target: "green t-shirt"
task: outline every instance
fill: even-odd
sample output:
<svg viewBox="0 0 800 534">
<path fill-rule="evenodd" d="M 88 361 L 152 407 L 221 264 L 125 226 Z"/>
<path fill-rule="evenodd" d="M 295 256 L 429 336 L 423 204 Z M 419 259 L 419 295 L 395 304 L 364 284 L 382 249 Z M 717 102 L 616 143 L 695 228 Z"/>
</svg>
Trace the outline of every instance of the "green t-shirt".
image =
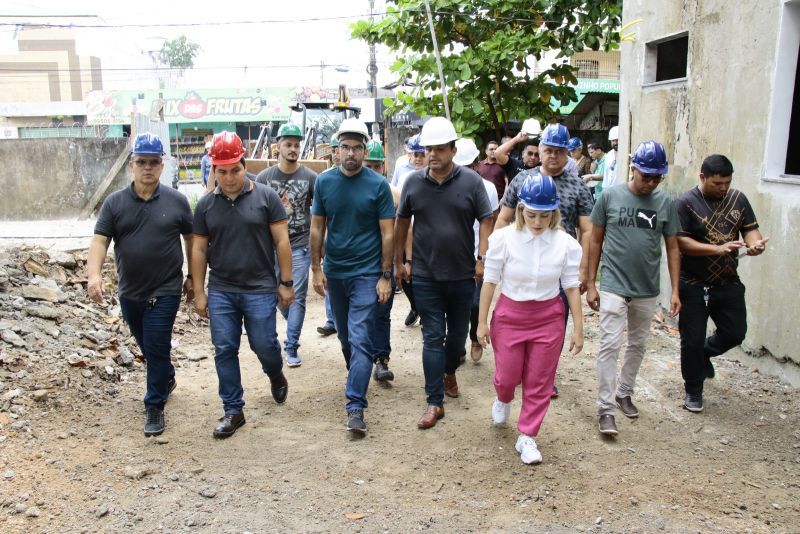
<svg viewBox="0 0 800 534">
<path fill-rule="evenodd" d="M 659 189 L 648 195 L 637 196 L 629 190 L 628 184 L 624 183 L 604 190 L 594 207 L 591 216 L 592 224 L 605 228 L 602 256 L 602 272 L 600 289 L 625 297 L 640 298 L 656 297 L 659 293 L 659 272 L 662 249 L 661 245 L 662 237 L 675 236 L 681 228 L 674 205 L 667 193 Z"/>
</svg>

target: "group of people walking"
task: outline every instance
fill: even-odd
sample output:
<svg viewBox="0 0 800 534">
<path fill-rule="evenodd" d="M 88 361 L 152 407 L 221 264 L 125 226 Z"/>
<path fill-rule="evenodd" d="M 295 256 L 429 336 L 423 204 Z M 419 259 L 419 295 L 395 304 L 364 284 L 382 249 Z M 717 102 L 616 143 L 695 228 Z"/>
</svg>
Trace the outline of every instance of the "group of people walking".
<svg viewBox="0 0 800 534">
<path fill-rule="evenodd" d="M 763 254 L 767 242 L 743 193 L 730 188 L 734 168 L 725 156 L 712 155 L 702 163 L 699 185 L 674 201 L 658 187 L 668 171 L 666 149 L 658 142 L 639 143 L 631 157 L 632 180 L 604 189 L 597 201 L 575 169 L 585 168 L 565 126 L 549 123 L 516 161 L 508 149 L 524 139 L 513 138 L 493 148 L 491 162 L 517 171 L 512 180 L 499 184 L 481 177 L 476 144 L 459 136 L 449 119 L 432 117 L 412 142 L 407 169 L 386 180 L 383 150 L 359 119 L 344 119 L 336 135 L 338 165 L 317 176 L 298 162 L 302 131 L 290 123 L 278 130 L 278 163 L 256 176 L 247 173 L 242 141 L 230 131 L 215 135 L 208 150 L 216 186 L 191 211 L 185 196 L 159 185 L 164 147 L 159 139 L 147 133 L 136 137 L 131 156 L 132 185 L 109 196 L 101 208 L 89 253 L 89 298 L 103 302 L 102 262 L 113 239 L 122 313 L 147 361 L 145 436 L 158 435 L 165 430 L 164 406 L 177 381 L 170 359 L 170 338 L 182 291 L 201 316 L 208 317 L 224 414 L 213 430 L 214 438 L 227 438 L 245 423 L 239 352 L 243 324 L 277 404 L 287 401 L 288 387 L 276 326 L 276 309 L 286 318 L 285 361 L 290 368 L 302 365 L 299 340 L 304 322 L 308 284 L 329 302 L 330 314 L 348 372 L 345 387 L 346 430 L 360 436 L 367 431 L 368 386 L 372 378 L 391 381 L 389 318 L 396 287 L 408 288 L 411 311 L 420 317 L 426 402 L 416 427 L 430 430 L 445 416 L 445 398 L 461 395 L 455 373 L 466 358 L 466 344 L 472 320 L 471 360 L 478 362 L 486 345 L 494 346 L 496 396 L 490 415 L 495 425 L 507 423 L 517 386 L 523 386 L 516 447 L 524 464 L 543 460 L 535 440 L 555 392 L 556 371 L 571 317 L 568 352 L 580 354 L 584 343 L 582 292 L 591 308 L 599 311 L 601 336 L 597 362 L 599 432 L 616 436 L 615 409 L 632 418 L 640 414 L 632 398 L 658 296 L 662 241 L 665 245 L 670 283 L 669 316 L 680 315 L 681 366 L 686 392 L 684 407 L 691 412 L 703 411 L 703 382 L 715 375 L 711 359 L 743 341 L 746 325 L 743 286 L 737 275 L 738 256 Z M 619 375 L 617 363 L 627 325 L 627 345 Z M 706 338 L 707 318 L 715 320 L 716 334 Z M 184 280 L 181 235 L 189 270 Z M 501 290 L 490 321 L 489 314 L 498 286 Z"/>
</svg>

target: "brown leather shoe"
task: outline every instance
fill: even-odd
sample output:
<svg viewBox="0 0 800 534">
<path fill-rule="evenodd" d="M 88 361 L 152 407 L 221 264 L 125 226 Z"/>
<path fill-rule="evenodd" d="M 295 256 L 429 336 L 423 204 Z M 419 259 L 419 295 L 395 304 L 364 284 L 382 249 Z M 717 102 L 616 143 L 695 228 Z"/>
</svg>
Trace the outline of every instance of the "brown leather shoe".
<svg viewBox="0 0 800 534">
<path fill-rule="evenodd" d="M 445 394 L 449 397 L 455 398 L 459 397 L 459 391 L 457 382 L 455 374 L 449 374 L 445 373 L 443 378 L 444 382 L 444 390 Z"/>
<path fill-rule="evenodd" d="M 470 352 L 470 356 L 473 362 L 477 363 L 481 360 L 483 353 L 483 346 L 479 343 L 472 343 Z"/>
<path fill-rule="evenodd" d="M 437 421 L 445 416 L 444 408 L 436 405 L 428 405 L 425 412 L 418 422 L 418 428 L 423 429 L 431 428 L 436 425 Z"/>
<path fill-rule="evenodd" d="M 635 418 L 639 416 L 639 411 L 637 407 L 633 404 L 630 396 L 621 397 L 617 396 L 615 398 L 617 405 L 625 416 L 629 418 Z"/>
</svg>

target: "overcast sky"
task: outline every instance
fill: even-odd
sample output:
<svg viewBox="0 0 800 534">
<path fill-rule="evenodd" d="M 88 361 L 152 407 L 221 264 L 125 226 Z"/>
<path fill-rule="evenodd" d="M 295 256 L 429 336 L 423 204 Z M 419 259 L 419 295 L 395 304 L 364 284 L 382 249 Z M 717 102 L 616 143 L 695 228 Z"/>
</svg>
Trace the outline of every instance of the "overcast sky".
<svg viewBox="0 0 800 534">
<path fill-rule="evenodd" d="M 131 2 L 115 2 L 92 0 L 20 0 L 12 4 L 6 1 L 2 11 L 4 15 L 52 16 L 59 15 L 96 15 L 96 18 L 67 19 L 77 24 L 102 27 L 73 29 L 80 55 L 93 55 L 101 58 L 104 69 L 135 69 L 152 65 L 146 51 L 159 48 L 164 39 L 173 39 L 183 34 L 202 47 L 195 61 L 195 69 L 187 71 L 185 86 L 194 88 L 271 87 L 319 86 L 322 77 L 326 87 L 336 87 L 340 82 L 352 87 L 367 87 L 368 46 L 364 42 L 351 39 L 348 25 L 370 13 L 368 0 L 322 0 L 213 2 L 208 13 L 193 8 L 201 3 L 138 0 Z M 155 77 L 145 78 L 140 71 L 106 70 L 103 77 L 105 89 L 156 89 Z M 394 80 L 388 69 L 393 59 L 386 50 L 378 49 L 378 85 L 384 85 Z M 7 54 L 16 52 L 13 27 L 1 26 L 0 31 L 0 53 Z M 65 22 L 59 18 L 32 19 L 28 22 Z M 375 0 L 375 10 L 379 13 L 385 10 L 384 0 Z M 189 23 L 201 24 L 197 26 L 172 26 Z M 254 21 L 250 24 L 229 24 L 242 21 Z M 0 18 L 0 22 L 11 22 L 9 18 Z M 321 69 L 320 61 L 330 66 Z"/>
</svg>

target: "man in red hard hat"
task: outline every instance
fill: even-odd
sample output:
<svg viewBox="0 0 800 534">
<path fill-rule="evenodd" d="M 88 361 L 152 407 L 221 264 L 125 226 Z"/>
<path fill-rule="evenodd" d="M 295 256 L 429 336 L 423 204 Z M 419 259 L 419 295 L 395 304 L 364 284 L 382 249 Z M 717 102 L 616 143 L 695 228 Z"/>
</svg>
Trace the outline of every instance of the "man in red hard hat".
<svg viewBox="0 0 800 534">
<path fill-rule="evenodd" d="M 294 299 L 292 272 L 292 254 L 288 231 L 286 212 L 280 198 L 272 188 L 256 182 L 246 175 L 243 143 L 235 133 L 223 132 L 214 136 L 209 154 L 217 184 L 213 191 L 198 202 L 194 224 L 192 267 L 196 297 L 195 306 L 199 315 L 210 318 L 211 337 L 215 350 L 215 364 L 219 382 L 219 395 L 223 402 L 224 414 L 213 433 L 215 438 L 227 438 L 245 423 L 243 391 L 238 357 L 243 323 L 247 329 L 250 348 L 257 356 L 270 381 L 273 399 L 281 405 L 288 395 L 288 383 L 282 371 L 282 357 L 276 329 L 276 305 L 290 306 Z M 208 296 L 204 291 L 207 266 L 209 270 Z M 279 281 L 276 276 L 275 261 L 276 257 L 282 275 Z"/>
<path fill-rule="evenodd" d="M 146 414 L 144 436 L 159 436 L 165 429 L 164 407 L 170 394 L 176 387 L 175 370 L 171 363 L 171 334 L 183 291 L 190 302 L 192 286 L 189 275 L 184 279 L 182 270 L 184 258 L 181 248 L 180 235 L 184 238 L 187 259 L 191 259 L 192 215 L 187 198 L 173 189 L 161 186 L 159 180 L 164 168 L 162 158 L 164 152 L 161 140 L 148 132 L 136 136 L 129 165 L 133 173 L 133 181 L 129 186 L 108 196 L 101 207 L 90 246 L 87 264 L 89 298 L 103 304 L 102 267 L 110 241 L 114 240 L 115 259 L 117 270 L 121 313 L 143 353 L 147 363 L 147 389 L 144 399 Z"/>
</svg>

